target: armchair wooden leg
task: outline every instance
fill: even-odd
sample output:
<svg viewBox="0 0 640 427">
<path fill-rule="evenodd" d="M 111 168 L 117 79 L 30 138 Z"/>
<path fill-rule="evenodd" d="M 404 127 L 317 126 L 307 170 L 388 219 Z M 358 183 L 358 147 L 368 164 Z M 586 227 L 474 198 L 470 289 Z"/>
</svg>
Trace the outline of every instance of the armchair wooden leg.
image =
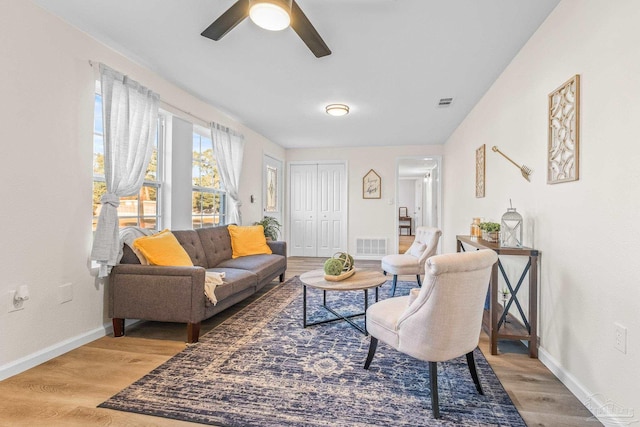
<svg viewBox="0 0 640 427">
<path fill-rule="evenodd" d="M 421 277 L 419 273 L 417 276 L 417 282 L 420 287 L 422 286 L 421 279 Z"/>
<path fill-rule="evenodd" d="M 473 351 L 467 353 L 466 356 L 469 369 L 477 390 L 478 391 L 480 395 L 484 395 L 484 393 L 477 373 L 475 361 Z"/>
<path fill-rule="evenodd" d="M 112 320 L 114 337 L 120 337 L 124 335 L 124 331 L 125 319 L 121 318 L 113 318 Z"/>
<path fill-rule="evenodd" d="M 197 343 L 199 339 L 199 335 L 201 323 L 197 322 L 198 323 L 188 323 L 187 328 L 187 342 L 190 343 Z"/>
<path fill-rule="evenodd" d="M 439 419 L 440 417 L 438 396 L 437 373 L 437 362 L 429 362 L 429 366 L 430 384 L 431 393 L 432 409 L 434 418 Z"/>
<path fill-rule="evenodd" d="M 365 362 L 364 369 L 369 369 L 369 367 L 377 349 L 378 339 L 372 336 L 370 338 L 370 344 L 368 353 L 367 358 Z"/>
<path fill-rule="evenodd" d="M 279 276 L 279 280 L 281 284 L 282 283 L 285 281 L 285 273 L 283 273 Z"/>
<path fill-rule="evenodd" d="M 394 275 L 393 278 L 392 283 L 391 296 L 392 298 L 395 294 L 396 287 L 397 283 L 397 275 Z"/>
</svg>

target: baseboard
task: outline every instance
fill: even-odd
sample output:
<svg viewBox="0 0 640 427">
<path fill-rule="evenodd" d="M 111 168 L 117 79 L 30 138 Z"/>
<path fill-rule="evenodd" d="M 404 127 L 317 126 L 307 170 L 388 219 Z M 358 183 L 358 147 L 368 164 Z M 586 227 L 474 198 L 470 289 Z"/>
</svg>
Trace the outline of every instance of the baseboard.
<svg viewBox="0 0 640 427">
<path fill-rule="evenodd" d="M 600 394 L 594 393 L 587 389 L 576 377 L 569 373 L 561 366 L 559 362 L 541 347 L 539 347 L 538 352 L 539 360 L 559 379 L 602 424 L 608 427 L 628 425 L 639 420 L 634 417 L 633 410 L 624 409 Z"/>
<path fill-rule="evenodd" d="M 0 366 L 0 381 L 23 372 L 61 355 L 88 343 L 105 336 L 113 333 L 113 329 L 111 321 L 95 329 L 60 342 L 36 352 L 10 363 Z M 126 322 L 127 327 L 140 321 L 134 319 Z"/>
</svg>

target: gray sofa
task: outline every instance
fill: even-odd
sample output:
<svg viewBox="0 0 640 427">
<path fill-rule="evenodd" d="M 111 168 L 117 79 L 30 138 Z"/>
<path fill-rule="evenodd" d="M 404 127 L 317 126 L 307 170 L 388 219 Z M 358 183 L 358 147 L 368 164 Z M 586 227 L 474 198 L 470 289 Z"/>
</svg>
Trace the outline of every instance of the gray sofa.
<svg viewBox="0 0 640 427">
<path fill-rule="evenodd" d="M 282 283 L 287 266 L 286 253 L 286 243 L 282 241 L 266 241 L 274 254 L 268 255 L 252 255 L 232 259 L 231 239 L 226 225 L 194 230 L 171 231 L 193 261 L 194 267 L 174 267 L 142 265 L 131 249 L 125 244 L 122 260 L 112 270 L 109 277 L 109 314 L 113 322 L 114 336 L 124 336 L 124 319 L 141 319 L 157 321 L 187 323 L 187 341 L 191 343 L 198 341 L 201 321 L 206 319 L 250 296 L 279 276 Z M 205 270 L 225 273 L 224 283 L 215 288 L 217 304 L 212 304 L 204 294 Z"/>
</svg>

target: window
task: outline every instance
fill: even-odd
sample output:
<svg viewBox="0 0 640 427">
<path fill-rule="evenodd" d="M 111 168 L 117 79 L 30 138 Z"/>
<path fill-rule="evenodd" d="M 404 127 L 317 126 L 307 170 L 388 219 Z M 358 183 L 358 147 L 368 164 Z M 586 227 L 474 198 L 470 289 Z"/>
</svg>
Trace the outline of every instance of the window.
<svg viewBox="0 0 640 427">
<path fill-rule="evenodd" d="M 193 143 L 192 181 L 193 185 L 192 198 L 192 225 L 194 229 L 209 226 L 226 224 L 226 194 L 222 185 L 213 149 L 213 144 L 208 129 L 194 126 Z"/>
<path fill-rule="evenodd" d="M 153 152 L 146 174 L 144 182 L 139 194 L 132 196 L 122 197 L 118 208 L 119 226 L 137 226 L 149 229 L 159 229 L 161 216 L 160 203 L 160 194 L 162 178 L 162 152 L 164 132 L 164 117 L 159 117 Z M 106 191 L 106 185 L 104 171 L 104 133 L 102 117 L 102 98 L 99 88 L 99 82 L 97 82 L 94 106 L 93 169 L 93 230 L 95 231 L 101 207 L 100 200 Z"/>
</svg>

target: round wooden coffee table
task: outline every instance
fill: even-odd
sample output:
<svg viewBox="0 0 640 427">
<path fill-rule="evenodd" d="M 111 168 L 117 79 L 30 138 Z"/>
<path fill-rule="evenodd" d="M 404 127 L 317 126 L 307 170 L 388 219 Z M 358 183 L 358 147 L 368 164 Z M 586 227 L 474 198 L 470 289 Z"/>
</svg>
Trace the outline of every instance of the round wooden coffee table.
<svg viewBox="0 0 640 427">
<path fill-rule="evenodd" d="M 378 288 L 388 280 L 382 271 L 360 269 L 356 269 L 355 275 L 338 282 L 328 281 L 324 279 L 324 270 L 316 270 L 310 271 L 301 275 L 300 279 L 303 285 L 303 327 L 311 326 L 341 320 L 345 320 L 352 326 L 364 334 L 368 335 L 366 328 L 366 313 L 368 306 L 368 290 L 375 287 L 375 301 L 378 302 Z M 359 290 L 364 290 L 364 311 L 360 313 L 345 315 L 339 313 L 327 305 L 326 291 L 356 291 Z M 322 306 L 336 317 L 311 323 L 307 322 L 307 286 L 323 290 L 323 302 Z M 350 318 L 364 316 L 364 328 L 354 323 Z"/>
</svg>

